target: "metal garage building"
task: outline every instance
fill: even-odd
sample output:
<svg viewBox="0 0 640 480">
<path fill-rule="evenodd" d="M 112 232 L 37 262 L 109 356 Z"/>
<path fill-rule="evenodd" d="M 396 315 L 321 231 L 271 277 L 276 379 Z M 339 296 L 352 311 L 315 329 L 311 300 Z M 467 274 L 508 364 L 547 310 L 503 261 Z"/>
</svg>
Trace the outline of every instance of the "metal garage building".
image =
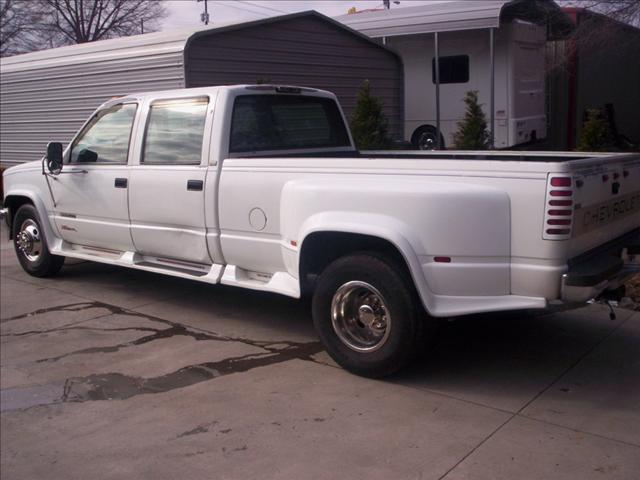
<svg viewBox="0 0 640 480">
<path fill-rule="evenodd" d="M 330 90 L 337 94 L 348 116 L 353 112 L 359 86 L 366 79 L 370 80 L 373 94 L 379 97 L 384 103 L 392 134 L 396 137 L 402 136 L 402 64 L 396 54 L 349 28 L 316 12 L 304 12 L 251 22 L 219 26 L 211 29 L 154 33 L 53 49 L 5 58 L 0 67 L 0 162 L 15 163 L 40 159 L 48 141 L 67 142 L 97 106 L 111 97 L 141 91 L 261 82 L 301 85 Z"/>
</svg>

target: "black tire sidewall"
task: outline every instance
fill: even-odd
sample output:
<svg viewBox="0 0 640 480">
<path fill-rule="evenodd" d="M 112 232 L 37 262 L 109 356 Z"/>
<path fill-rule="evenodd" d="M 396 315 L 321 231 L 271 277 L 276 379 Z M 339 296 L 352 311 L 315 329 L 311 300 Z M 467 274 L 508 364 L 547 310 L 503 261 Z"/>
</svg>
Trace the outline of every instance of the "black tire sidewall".
<svg viewBox="0 0 640 480">
<path fill-rule="evenodd" d="M 370 377 L 380 377 L 389 375 L 400 369 L 411 359 L 415 345 L 418 318 L 415 295 L 400 272 L 392 263 L 380 257 L 367 254 L 358 254 L 338 259 L 327 267 L 320 277 L 314 294 L 312 307 L 314 324 L 317 332 L 331 357 L 340 365 L 351 372 Z M 358 352 L 346 346 L 333 329 L 331 318 L 331 303 L 334 295 L 338 288 L 348 282 L 357 280 L 368 283 L 376 288 L 382 295 L 391 319 L 389 337 L 383 346 L 373 352 Z"/>
<path fill-rule="evenodd" d="M 419 142 L 423 134 L 429 134 L 433 136 L 434 146 L 437 142 L 437 130 L 435 127 L 428 125 L 429 126 L 424 126 L 417 129 L 412 136 L 411 141 L 413 146 L 421 150 L 420 147 Z M 440 149 L 445 149 L 444 137 L 441 132 L 440 137 Z M 431 151 L 429 150 L 422 150 L 425 151 Z"/>
</svg>

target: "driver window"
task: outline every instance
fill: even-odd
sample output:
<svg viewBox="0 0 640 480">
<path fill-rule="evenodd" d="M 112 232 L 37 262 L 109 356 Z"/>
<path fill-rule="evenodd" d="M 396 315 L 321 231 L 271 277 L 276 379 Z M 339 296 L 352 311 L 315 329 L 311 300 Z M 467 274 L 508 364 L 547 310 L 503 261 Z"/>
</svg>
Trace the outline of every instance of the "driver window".
<svg viewBox="0 0 640 480">
<path fill-rule="evenodd" d="M 132 127 L 137 105 L 133 104 L 121 104 L 104 110 L 100 111 L 90 122 L 73 144 L 68 163 L 93 163 L 126 164 Z"/>
</svg>

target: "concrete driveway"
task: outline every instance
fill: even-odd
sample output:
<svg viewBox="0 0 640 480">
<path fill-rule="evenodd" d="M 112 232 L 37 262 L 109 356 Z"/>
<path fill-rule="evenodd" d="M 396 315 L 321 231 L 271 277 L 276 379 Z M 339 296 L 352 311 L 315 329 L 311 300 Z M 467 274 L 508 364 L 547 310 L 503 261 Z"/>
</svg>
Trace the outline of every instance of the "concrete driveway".
<svg viewBox="0 0 640 480">
<path fill-rule="evenodd" d="M 35 279 L 21 271 L 3 227 L 1 247 L 1 479 L 178 479 L 248 478 L 327 479 L 636 479 L 640 478 L 640 312 L 617 310 L 618 320 L 610 321 L 605 308 L 596 306 L 555 314 L 500 314 L 461 319 L 444 324 L 436 349 L 426 360 L 391 380 L 375 381 L 356 377 L 334 366 L 317 341 L 306 306 L 281 296 L 202 284 L 86 262 L 70 262 L 56 279 Z"/>
</svg>

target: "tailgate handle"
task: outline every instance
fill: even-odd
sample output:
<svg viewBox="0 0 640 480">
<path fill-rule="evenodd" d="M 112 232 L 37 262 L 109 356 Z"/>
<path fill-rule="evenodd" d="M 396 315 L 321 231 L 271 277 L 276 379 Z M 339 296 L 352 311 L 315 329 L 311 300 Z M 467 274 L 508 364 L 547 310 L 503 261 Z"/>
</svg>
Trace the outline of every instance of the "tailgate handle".
<svg viewBox="0 0 640 480">
<path fill-rule="evenodd" d="M 114 184 L 115 188 L 127 188 L 127 178 L 115 178 Z"/>
<path fill-rule="evenodd" d="M 187 183 L 187 190 L 192 191 L 202 191 L 203 189 L 203 181 L 201 180 L 188 180 Z"/>
</svg>

